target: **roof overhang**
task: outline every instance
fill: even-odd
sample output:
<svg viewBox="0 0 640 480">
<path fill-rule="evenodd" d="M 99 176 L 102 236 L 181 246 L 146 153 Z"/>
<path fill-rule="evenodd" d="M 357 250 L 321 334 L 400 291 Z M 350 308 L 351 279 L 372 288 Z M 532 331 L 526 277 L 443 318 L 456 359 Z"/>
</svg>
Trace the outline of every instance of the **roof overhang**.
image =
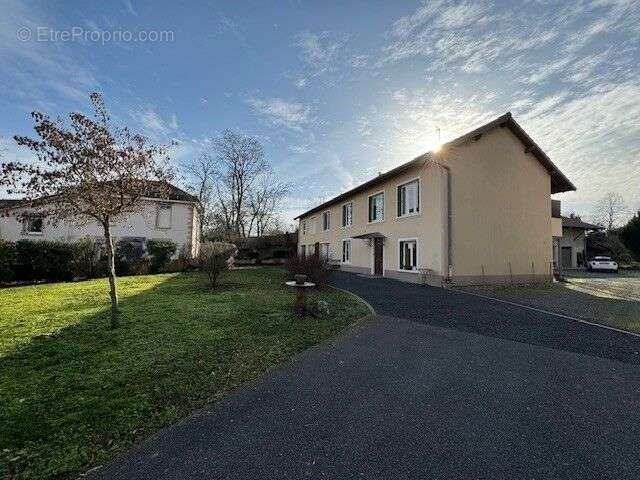
<svg viewBox="0 0 640 480">
<path fill-rule="evenodd" d="M 525 153 L 530 153 L 540 162 L 550 175 L 551 187 L 551 194 L 577 190 L 573 184 L 558 168 L 547 155 L 513 118 L 511 112 L 507 113 L 480 127 L 469 132 L 464 135 L 442 145 L 441 149 L 444 150 L 448 147 L 455 147 L 480 138 L 484 134 L 496 128 L 508 128 L 523 144 Z M 428 152 L 420 156 L 370 180 L 315 207 L 294 218 L 297 219 L 323 210 L 333 205 L 373 186 L 383 182 L 415 166 L 426 163 L 431 157 L 432 153 Z"/>
<path fill-rule="evenodd" d="M 371 233 L 367 233 L 351 237 L 351 238 L 356 239 L 374 239 L 378 238 L 385 239 L 386 237 L 382 234 L 378 232 L 373 232 Z"/>
</svg>

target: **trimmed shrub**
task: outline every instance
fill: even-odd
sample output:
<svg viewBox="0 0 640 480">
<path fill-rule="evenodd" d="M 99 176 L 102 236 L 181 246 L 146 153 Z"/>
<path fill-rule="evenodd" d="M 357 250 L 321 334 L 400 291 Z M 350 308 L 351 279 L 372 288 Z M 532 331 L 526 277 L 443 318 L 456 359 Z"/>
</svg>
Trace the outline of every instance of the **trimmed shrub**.
<svg viewBox="0 0 640 480">
<path fill-rule="evenodd" d="M 119 276 L 125 276 L 141 274 L 137 272 L 146 271 L 148 272 L 148 265 L 143 265 L 149 263 L 144 258 L 144 244 L 138 240 L 123 239 L 117 242 L 115 250 L 115 262 L 116 274 Z"/>
<path fill-rule="evenodd" d="M 73 243 L 73 253 L 72 268 L 75 277 L 86 278 L 95 278 L 105 276 L 106 269 L 101 271 L 96 249 L 96 243 L 92 240 L 88 238 L 84 238 Z"/>
<path fill-rule="evenodd" d="M 201 244 L 198 256 L 198 264 L 200 269 L 208 275 L 211 286 L 216 287 L 221 274 L 229 268 L 233 261 L 233 256 L 237 251 L 236 245 L 223 242 L 207 242 Z"/>
<path fill-rule="evenodd" d="M 332 272 L 328 262 L 317 255 L 311 255 L 305 256 L 294 254 L 287 259 L 287 268 L 292 280 L 294 275 L 301 274 L 307 275 L 307 280 L 318 285 L 322 285 L 326 284 Z"/>
<path fill-rule="evenodd" d="M 19 240 L 16 244 L 16 277 L 18 280 L 31 281 L 37 280 L 58 281 L 65 281 L 72 280 L 74 275 L 72 263 L 74 253 L 74 249 L 72 245 L 64 242 L 54 241 L 41 241 Z"/>
<path fill-rule="evenodd" d="M 146 249 L 150 259 L 150 269 L 152 273 L 157 273 L 165 268 L 177 250 L 177 244 L 169 240 L 148 240 L 146 243 Z"/>
<path fill-rule="evenodd" d="M 15 278 L 15 266 L 17 255 L 16 247 L 15 243 L 2 240 L 0 240 L 0 283 L 7 283 L 13 281 Z"/>
</svg>

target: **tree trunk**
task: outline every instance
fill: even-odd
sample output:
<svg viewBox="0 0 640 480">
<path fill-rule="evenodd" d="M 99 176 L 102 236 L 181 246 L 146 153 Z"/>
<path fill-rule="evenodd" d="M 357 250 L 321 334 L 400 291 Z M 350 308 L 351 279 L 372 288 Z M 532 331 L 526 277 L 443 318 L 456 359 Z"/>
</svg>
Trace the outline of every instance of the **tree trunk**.
<svg viewBox="0 0 640 480">
<path fill-rule="evenodd" d="M 118 298 L 115 268 L 115 255 L 113 241 L 110 230 L 109 222 L 103 224 L 108 256 L 108 277 L 110 290 L 111 306 L 111 320 L 110 325 L 112 329 L 119 327 L 119 317 Z"/>
</svg>

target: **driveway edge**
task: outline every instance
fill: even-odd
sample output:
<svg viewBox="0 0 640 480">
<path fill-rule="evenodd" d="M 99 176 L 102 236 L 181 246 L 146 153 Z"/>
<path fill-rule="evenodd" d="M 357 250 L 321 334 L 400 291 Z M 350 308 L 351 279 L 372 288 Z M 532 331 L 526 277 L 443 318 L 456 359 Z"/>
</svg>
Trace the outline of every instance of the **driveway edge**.
<svg viewBox="0 0 640 480">
<path fill-rule="evenodd" d="M 555 312 L 550 311 L 539 308 L 502 299 L 490 296 L 467 291 L 461 289 L 453 288 L 451 289 L 457 292 L 482 298 L 495 301 L 497 302 L 519 307 L 538 312 L 570 320 L 579 323 L 593 326 L 629 335 L 640 338 L 640 333 L 635 332 L 589 321 L 585 319 Z"/>
</svg>

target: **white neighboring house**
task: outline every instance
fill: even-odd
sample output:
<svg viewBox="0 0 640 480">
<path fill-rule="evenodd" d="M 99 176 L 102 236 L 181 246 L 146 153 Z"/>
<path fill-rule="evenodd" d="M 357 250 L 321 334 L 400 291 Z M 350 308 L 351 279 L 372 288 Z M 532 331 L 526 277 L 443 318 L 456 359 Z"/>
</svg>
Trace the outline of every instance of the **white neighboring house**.
<svg viewBox="0 0 640 480">
<path fill-rule="evenodd" d="M 182 251 L 193 256 L 197 255 L 200 241 L 199 212 L 197 198 L 170 184 L 162 197 L 158 193 L 160 185 L 156 182 L 149 182 L 148 192 L 141 200 L 139 211 L 114 219 L 111 230 L 115 242 L 123 239 L 144 242 L 151 239 L 158 240 L 170 240 L 176 243 L 178 253 Z M 99 244 L 104 243 L 103 227 L 94 221 L 82 222 L 68 220 L 53 221 L 54 219 L 32 216 L 27 219 L 23 215 L 31 209 L 22 206 L 23 202 L 18 199 L 0 199 L 0 239 L 8 241 L 26 240 L 55 240 L 71 242 L 84 238 L 90 238 Z"/>
</svg>

